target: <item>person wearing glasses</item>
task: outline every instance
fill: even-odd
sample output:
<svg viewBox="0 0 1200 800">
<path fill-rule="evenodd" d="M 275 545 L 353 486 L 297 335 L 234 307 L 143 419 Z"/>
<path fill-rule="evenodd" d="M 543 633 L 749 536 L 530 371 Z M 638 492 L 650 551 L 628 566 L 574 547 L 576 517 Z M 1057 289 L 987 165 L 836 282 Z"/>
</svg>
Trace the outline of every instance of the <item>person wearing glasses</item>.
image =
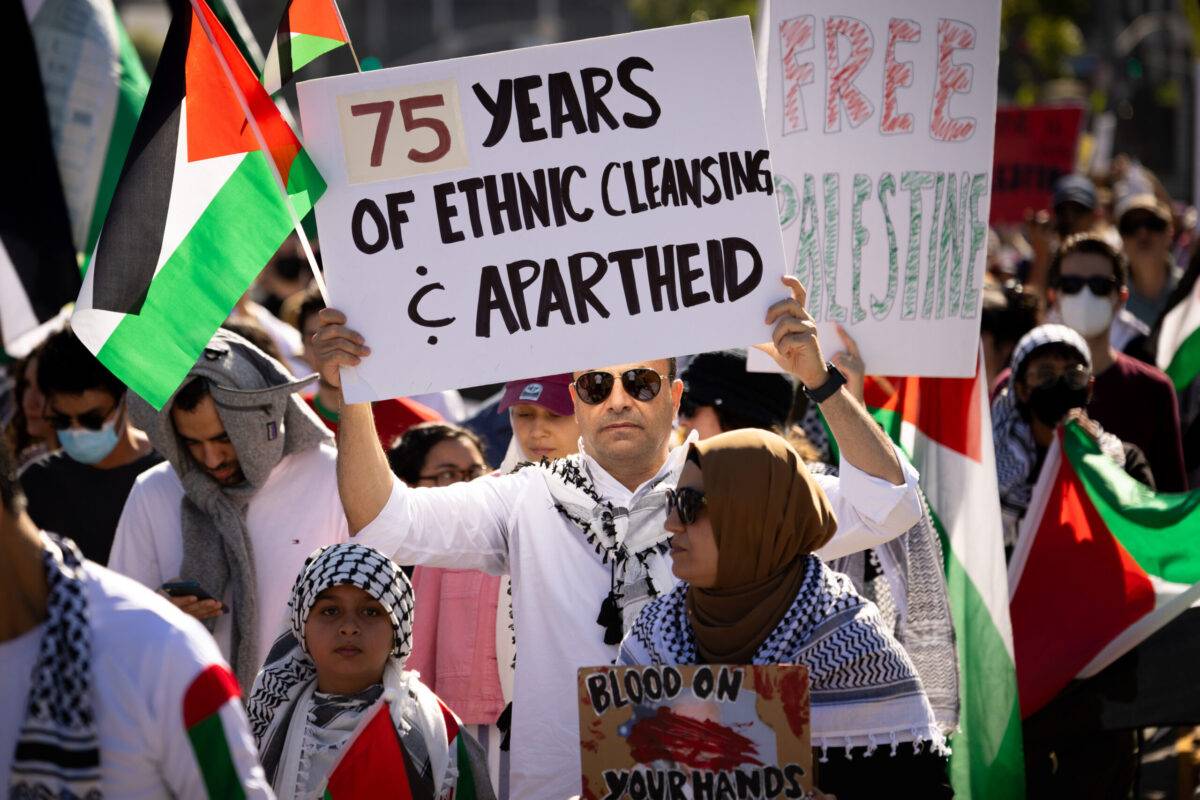
<svg viewBox="0 0 1200 800">
<path fill-rule="evenodd" d="M 1122 353 L 1113 346 L 1110 333 L 1116 314 L 1129 299 L 1126 259 L 1102 238 L 1088 233 L 1067 238 L 1050 266 L 1047 296 L 1051 312 L 1086 340 L 1089 351 L 1094 382 L 1086 413 L 1126 444 L 1136 445 L 1147 457 L 1158 491 L 1179 492 L 1187 490 L 1178 401 L 1171 380 L 1158 368 Z"/>
<path fill-rule="evenodd" d="M 645 605 L 621 646 L 620 664 L 799 664 L 808 667 L 811 698 L 811 729 L 816 787 L 839 798 L 879 798 L 896 794 L 930 799 L 954 796 L 947 779 L 948 748 L 913 661 L 889 630 L 877 607 L 859 595 L 849 577 L 826 566 L 816 554 L 833 539 L 840 523 L 824 490 L 788 442 L 772 432 L 748 427 L 691 443 L 677 486 L 665 494 L 673 573 L 680 581 L 670 592 Z"/>
<path fill-rule="evenodd" d="M 576 669 L 613 662 L 625 631 L 646 601 L 672 590 L 669 532 L 664 529 L 666 493 L 681 472 L 688 448 L 669 446 L 683 388 L 673 359 L 661 358 L 576 371 L 571 388 L 582 452 L 495 478 L 439 488 L 410 488 L 392 477 L 367 404 L 344 405 L 338 435 L 339 487 L 351 532 L 399 562 L 474 569 L 511 576 L 518 655 L 513 701 L 511 795 L 526 800 L 557 800 L 580 793 Z M 872 546 L 903 533 L 921 517 L 916 474 L 843 386 L 844 378 L 824 360 L 799 280 L 784 278 L 792 296 L 772 306 L 765 321 L 773 328 L 773 342 L 763 347 L 820 402 L 844 456 L 841 477 L 823 484 L 839 520 L 838 542 L 845 553 Z M 325 380 L 340 385 L 339 367 L 356 365 L 371 352 L 340 311 L 325 309 L 314 342 Z"/>
<path fill-rule="evenodd" d="M 86 558 L 102 565 L 107 564 L 122 509 L 138 475 L 162 461 L 146 435 L 131 424 L 126 405 L 126 388 L 67 328 L 49 335 L 40 352 L 37 373 L 38 388 L 45 397 L 44 418 L 61 443 L 61 449 L 27 464 L 19 477 L 26 494 L 30 516 L 41 527 L 75 540 Z"/>
<path fill-rule="evenodd" d="M 1115 214 L 1124 252 L 1130 267 L 1130 291 L 1126 307 L 1147 326 L 1153 327 L 1166 306 L 1172 290 L 1180 279 L 1182 270 L 1175 262 L 1171 252 L 1173 236 L 1172 219 L 1168 207 L 1154 194 L 1147 192 L 1135 192 L 1118 200 Z"/>
</svg>

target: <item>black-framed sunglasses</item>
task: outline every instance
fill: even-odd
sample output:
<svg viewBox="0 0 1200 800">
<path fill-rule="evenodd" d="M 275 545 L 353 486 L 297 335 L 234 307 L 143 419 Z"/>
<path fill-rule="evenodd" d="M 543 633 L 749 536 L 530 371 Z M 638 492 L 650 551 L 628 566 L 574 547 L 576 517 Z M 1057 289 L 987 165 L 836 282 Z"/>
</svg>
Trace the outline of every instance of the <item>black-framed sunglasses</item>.
<svg viewBox="0 0 1200 800">
<path fill-rule="evenodd" d="M 1134 236 L 1143 227 L 1153 233 L 1163 233 L 1167 228 L 1167 221 L 1158 216 L 1151 214 L 1142 214 L 1137 216 L 1128 215 L 1119 221 L 1118 228 L 1120 235 L 1124 237 Z"/>
<path fill-rule="evenodd" d="M 581 374 L 574 382 L 577 397 L 586 404 L 595 405 L 604 402 L 610 395 L 618 377 L 620 378 L 624 391 L 631 397 L 641 402 L 647 402 L 654 399 L 661 390 L 665 378 L 654 370 L 647 368 L 636 368 L 622 372 L 619 376 L 604 371 L 592 371 Z"/>
<path fill-rule="evenodd" d="M 99 431 L 108 419 L 120 407 L 120 400 L 113 407 L 106 412 L 101 412 L 97 410 L 88 411 L 78 415 L 68 415 L 54 412 L 44 415 L 44 420 L 57 431 L 63 431 L 68 429 L 76 423 L 83 428 L 92 431 Z"/>
<path fill-rule="evenodd" d="M 1082 291 L 1086 284 L 1092 294 L 1098 297 L 1108 297 L 1117 287 L 1117 280 L 1110 276 L 1095 276 L 1085 277 L 1070 275 L 1072 276 L 1060 276 L 1057 283 L 1058 289 L 1066 295 L 1075 295 Z"/>
<path fill-rule="evenodd" d="M 707 501 L 705 494 L 702 490 L 686 487 L 675 489 L 666 490 L 667 513 L 670 514 L 673 509 L 677 511 L 681 522 L 685 525 L 693 524 Z"/>
</svg>

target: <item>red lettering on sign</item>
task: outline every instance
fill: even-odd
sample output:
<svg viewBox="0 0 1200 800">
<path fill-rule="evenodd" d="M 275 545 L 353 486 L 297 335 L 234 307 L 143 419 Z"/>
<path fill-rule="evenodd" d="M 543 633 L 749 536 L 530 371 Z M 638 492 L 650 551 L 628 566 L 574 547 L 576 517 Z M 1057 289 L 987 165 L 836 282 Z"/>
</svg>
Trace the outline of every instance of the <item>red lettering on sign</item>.
<svg viewBox="0 0 1200 800">
<path fill-rule="evenodd" d="M 912 133 L 914 126 L 913 114 L 909 113 L 899 113 L 898 90 L 912 85 L 914 73 L 911 61 L 897 61 L 895 54 L 897 42 L 914 43 L 920 40 L 921 29 L 919 24 L 909 19 L 894 18 L 889 21 L 887 44 L 885 50 L 884 73 L 884 94 L 882 116 L 880 126 L 881 132 L 886 134 L 901 133 Z"/>
<path fill-rule="evenodd" d="M 974 48 L 976 37 L 975 29 L 967 23 L 949 19 L 940 19 L 938 25 L 938 56 L 937 85 L 934 96 L 930 127 L 932 138 L 941 141 L 961 141 L 970 137 L 977 127 L 976 120 L 970 117 L 955 118 L 950 115 L 949 105 L 953 94 L 970 92 L 972 85 L 973 70 L 971 65 L 954 63 L 954 51 Z"/>
<path fill-rule="evenodd" d="M 813 15 L 806 15 L 782 21 L 779 27 L 784 79 L 784 135 L 808 129 L 802 91 L 803 86 L 814 83 L 815 68 L 812 61 L 802 61 L 799 54 L 813 49 L 815 41 L 815 24 Z"/>
<path fill-rule="evenodd" d="M 869 28 L 863 21 L 849 17 L 835 16 L 827 19 L 825 23 L 827 82 L 825 120 L 825 131 L 829 133 L 841 131 L 840 111 L 843 106 L 851 127 L 856 128 L 872 115 L 874 109 L 873 104 L 854 82 L 865 67 L 873 52 L 873 36 Z M 850 53 L 844 62 L 839 62 L 839 37 L 845 37 L 850 42 Z"/>
</svg>

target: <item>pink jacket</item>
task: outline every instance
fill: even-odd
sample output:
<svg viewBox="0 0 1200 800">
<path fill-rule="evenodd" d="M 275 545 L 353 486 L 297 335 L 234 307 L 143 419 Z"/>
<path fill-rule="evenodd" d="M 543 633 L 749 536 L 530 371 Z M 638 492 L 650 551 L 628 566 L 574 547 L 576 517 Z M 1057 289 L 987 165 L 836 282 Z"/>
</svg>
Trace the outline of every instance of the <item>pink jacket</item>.
<svg viewBox="0 0 1200 800">
<path fill-rule="evenodd" d="M 418 671 L 424 684 L 437 694 L 467 724 L 494 724 L 505 706 L 498 670 L 496 647 L 497 614 L 501 578 L 478 571 L 417 566 L 412 577 L 415 603 L 412 652 L 405 665 L 406 669 Z"/>
</svg>

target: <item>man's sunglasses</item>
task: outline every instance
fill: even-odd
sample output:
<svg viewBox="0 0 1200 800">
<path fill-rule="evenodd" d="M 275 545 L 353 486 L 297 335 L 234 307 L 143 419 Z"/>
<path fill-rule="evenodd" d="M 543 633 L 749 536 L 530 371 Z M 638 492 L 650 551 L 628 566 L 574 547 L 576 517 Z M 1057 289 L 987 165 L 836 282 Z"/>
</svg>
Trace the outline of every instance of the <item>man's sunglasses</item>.
<svg viewBox="0 0 1200 800">
<path fill-rule="evenodd" d="M 610 395 L 618 377 L 626 394 L 641 402 L 647 402 L 654 399 L 662 389 L 663 376 L 650 368 L 635 368 L 624 372 L 619 375 L 601 371 L 592 371 L 581 374 L 574 382 L 577 397 L 586 404 L 595 405 L 604 402 Z"/>
<path fill-rule="evenodd" d="M 1073 276 L 1059 276 L 1057 287 L 1063 294 L 1072 295 L 1080 293 L 1086 284 L 1092 294 L 1098 297 L 1108 297 L 1117 287 L 1117 281 L 1112 276 L 1091 276 L 1086 278 L 1072 275 Z"/>
<path fill-rule="evenodd" d="M 673 509 L 677 511 L 681 522 L 685 525 L 691 525 L 695 522 L 701 510 L 706 504 L 706 497 L 703 491 L 692 488 L 685 487 L 677 489 L 668 489 L 666 493 L 667 509 L 669 515 Z"/>
<path fill-rule="evenodd" d="M 1127 216 L 1119 221 L 1118 227 L 1120 235 L 1124 237 L 1132 236 L 1143 228 L 1153 233 L 1163 233 L 1167 228 L 1167 221 L 1155 215 L 1145 214 L 1146 215 Z"/>
<path fill-rule="evenodd" d="M 88 430 L 99 431 L 115 410 L 117 405 L 108 411 L 103 413 L 97 410 L 89 411 L 75 416 L 56 413 L 48 414 L 44 416 L 45 421 L 53 428 L 58 431 L 68 430 L 75 423 Z"/>
</svg>

